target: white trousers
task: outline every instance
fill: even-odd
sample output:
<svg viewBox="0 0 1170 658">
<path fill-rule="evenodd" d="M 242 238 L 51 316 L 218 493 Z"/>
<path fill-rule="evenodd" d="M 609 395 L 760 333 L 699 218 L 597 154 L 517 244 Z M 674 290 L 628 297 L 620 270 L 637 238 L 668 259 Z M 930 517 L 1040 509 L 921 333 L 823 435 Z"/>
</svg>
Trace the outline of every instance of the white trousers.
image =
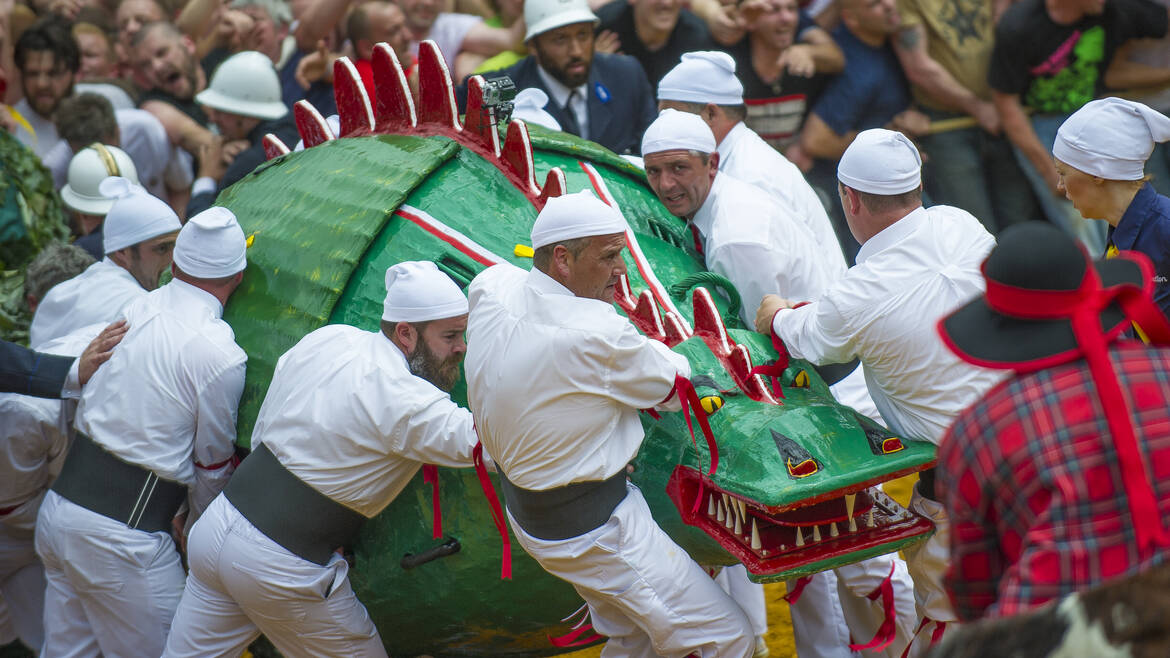
<svg viewBox="0 0 1170 658">
<path fill-rule="evenodd" d="M 0 518 L 0 603 L 5 603 L 7 626 L 26 646 L 38 652 L 44 642 L 43 609 L 44 605 L 45 581 L 44 571 L 35 551 L 33 531 L 29 528 L 12 526 Z M 8 643 L 0 639 L 0 645 Z"/>
<path fill-rule="evenodd" d="M 935 533 L 926 541 L 905 550 L 906 562 L 913 580 L 915 601 L 919 620 L 926 618 L 931 620 L 916 636 L 910 654 L 911 658 L 925 655 L 940 621 L 946 624 L 939 641 L 960 626 L 942 581 L 950 562 L 949 550 L 951 527 L 942 504 L 921 496 L 916 485 L 908 509 L 931 520 L 935 526 Z"/>
<path fill-rule="evenodd" d="M 260 532 L 220 493 L 192 528 L 188 541 L 189 575 L 164 653 L 166 657 L 237 658 L 261 632 L 288 658 L 304 656 L 386 657 L 386 653 L 377 630 L 349 584 L 347 562 L 336 553 L 324 567 L 293 554 Z"/>
<path fill-rule="evenodd" d="M 36 551 L 44 566 L 47 583 L 44 608 L 45 635 L 42 656 L 66 658 L 101 655 L 107 658 L 154 656 L 161 653 L 183 588 L 184 576 L 178 553 L 168 533 L 139 531 L 79 506 L 50 491 L 46 495 L 38 516 L 35 538 Z"/>
<path fill-rule="evenodd" d="M 714 580 L 721 586 L 742 609 L 746 615 L 756 637 L 763 637 L 767 631 L 767 612 L 763 585 L 750 581 L 747 570 L 741 563 L 731 566 L 722 568 Z"/>
<path fill-rule="evenodd" d="M 581 536 L 559 541 L 548 541 L 531 537 L 508 514 L 517 542 L 551 574 L 572 584 L 588 605 L 595 630 L 610 639 L 601 653 L 603 657 L 655 657 L 682 658 L 692 653 L 705 657 L 747 658 L 753 654 L 756 639 L 742 609 L 694 561 L 657 526 L 638 487 L 628 483 L 628 493 L 605 524 Z"/>
</svg>

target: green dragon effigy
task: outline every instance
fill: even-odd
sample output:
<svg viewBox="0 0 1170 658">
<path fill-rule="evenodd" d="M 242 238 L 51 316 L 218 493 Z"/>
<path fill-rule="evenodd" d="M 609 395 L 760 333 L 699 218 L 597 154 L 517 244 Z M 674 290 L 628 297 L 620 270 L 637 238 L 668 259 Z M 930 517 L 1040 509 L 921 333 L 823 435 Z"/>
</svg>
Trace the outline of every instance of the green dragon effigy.
<svg viewBox="0 0 1170 658">
<path fill-rule="evenodd" d="M 529 268 L 529 230 L 548 197 L 589 188 L 628 219 L 628 281 L 618 295 L 619 305 L 640 330 L 690 358 L 697 395 L 691 413 L 642 414 L 647 437 L 630 476 L 643 490 L 659 524 L 702 565 L 743 564 L 760 582 L 795 577 L 897 550 L 930 535 L 932 524 L 898 506 L 871 486 L 933 465 L 931 445 L 897 436 L 833 400 L 824 381 L 808 363 L 780 355 L 765 336 L 734 327 L 738 297 L 729 284 L 703 269 L 702 261 L 688 246 L 684 224 L 666 212 L 648 188 L 640 170 L 596 144 L 512 121 L 503 130 L 485 99 L 482 78 L 469 79 L 466 118 L 460 122 L 449 74 L 433 42 L 420 47 L 418 93 L 413 96 L 398 61 L 383 43 L 374 51 L 375 98 L 369 99 L 351 62 L 342 58 L 334 68 L 340 139 L 310 104 L 298 103 L 295 114 L 306 149 L 294 152 L 270 136 L 265 142 L 271 159 L 222 194 L 217 202 L 233 210 L 250 238 L 249 267 L 224 314 L 250 358 L 239 420 L 239 443 L 246 445 L 278 357 L 308 332 L 331 322 L 378 330 L 386 267 L 403 260 L 430 259 L 464 287 L 486 266 L 503 261 Z M 441 469 L 435 488 L 421 477 L 365 528 L 354 551 L 353 583 L 392 653 L 446 655 L 542 655 L 559 652 L 547 638 L 569 630 L 563 619 L 581 605 L 572 587 L 546 574 L 518 548 L 512 547 L 513 579 L 500 580 L 501 539 L 474 471 Z M 774 379 L 753 371 L 753 365 L 773 365 Z M 465 404 L 465 389 L 457 387 L 452 397 Z M 441 536 L 433 511 L 441 501 Z"/>
</svg>

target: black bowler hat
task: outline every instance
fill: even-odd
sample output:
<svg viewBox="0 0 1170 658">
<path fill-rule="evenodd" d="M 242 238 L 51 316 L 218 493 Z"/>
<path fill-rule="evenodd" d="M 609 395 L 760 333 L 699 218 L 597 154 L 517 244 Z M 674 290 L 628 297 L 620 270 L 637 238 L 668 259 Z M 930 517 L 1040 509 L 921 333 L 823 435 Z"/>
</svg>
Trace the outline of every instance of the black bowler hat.
<svg viewBox="0 0 1170 658">
<path fill-rule="evenodd" d="M 1028 372 L 1081 358 L 1086 341 L 1112 343 L 1135 320 L 1144 327 L 1167 321 L 1150 301 L 1153 288 L 1151 263 L 1143 254 L 1126 252 L 1115 258 L 1092 261 L 1083 247 L 1054 226 L 1041 222 L 1026 222 L 1006 229 L 982 267 L 988 291 L 939 321 L 938 330 L 945 344 L 964 361 L 984 367 Z M 1158 318 L 1150 318 L 1151 308 Z"/>
</svg>

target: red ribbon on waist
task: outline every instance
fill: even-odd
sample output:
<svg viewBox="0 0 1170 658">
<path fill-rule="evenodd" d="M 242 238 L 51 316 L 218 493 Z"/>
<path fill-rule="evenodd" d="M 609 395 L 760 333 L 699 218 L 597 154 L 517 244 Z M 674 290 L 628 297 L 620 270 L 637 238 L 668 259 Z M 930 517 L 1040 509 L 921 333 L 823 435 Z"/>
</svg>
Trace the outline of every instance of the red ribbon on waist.
<svg viewBox="0 0 1170 658">
<path fill-rule="evenodd" d="M 483 461 L 483 447 L 481 442 L 477 442 L 473 450 L 473 458 L 475 470 L 486 498 L 489 504 L 492 517 L 502 541 L 502 554 L 501 579 L 511 579 L 512 571 L 510 539 L 503 511 L 496 493 Z"/>
<path fill-rule="evenodd" d="M 442 527 L 442 520 L 439 485 L 439 480 L 437 466 L 433 464 L 423 464 L 422 469 L 424 483 L 430 483 L 432 487 L 433 521 L 433 539 L 439 539 L 443 536 Z"/>
</svg>

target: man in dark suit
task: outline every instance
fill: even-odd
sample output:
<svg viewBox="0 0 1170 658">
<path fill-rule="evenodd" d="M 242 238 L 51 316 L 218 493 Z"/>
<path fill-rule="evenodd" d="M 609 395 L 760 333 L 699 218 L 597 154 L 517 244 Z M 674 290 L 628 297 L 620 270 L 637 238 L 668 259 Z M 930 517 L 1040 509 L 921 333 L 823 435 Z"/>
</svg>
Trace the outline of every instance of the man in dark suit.
<svg viewBox="0 0 1170 658">
<path fill-rule="evenodd" d="M 594 28 L 598 21 L 584 0 L 527 0 L 524 9 L 528 30 L 525 39 L 530 55 L 510 67 L 483 75 L 488 79 L 506 76 L 512 79 L 518 90 L 536 86 L 548 95 L 550 101 L 544 109 L 558 121 L 564 131 L 598 143 L 618 153 L 638 153 L 642 134 L 657 115 L 654 94 L 638 61 L 628 56 L 594 53 Z M 459 106 L 466 106 L 466 84 L 457 89 Z"/>
<path fill-rule="evenodd" d="M 105 328 L 90 344 L 78 358 L 38 352 L 7 341 L 0 341 L 0 393 L 15 393 L 47 398 L 78 397 L 80 390 L 100 365 L 111 357 L 113 348 L 120 342 L 128 328 L 124 321 L 119 321 Z"/>
</svg>

